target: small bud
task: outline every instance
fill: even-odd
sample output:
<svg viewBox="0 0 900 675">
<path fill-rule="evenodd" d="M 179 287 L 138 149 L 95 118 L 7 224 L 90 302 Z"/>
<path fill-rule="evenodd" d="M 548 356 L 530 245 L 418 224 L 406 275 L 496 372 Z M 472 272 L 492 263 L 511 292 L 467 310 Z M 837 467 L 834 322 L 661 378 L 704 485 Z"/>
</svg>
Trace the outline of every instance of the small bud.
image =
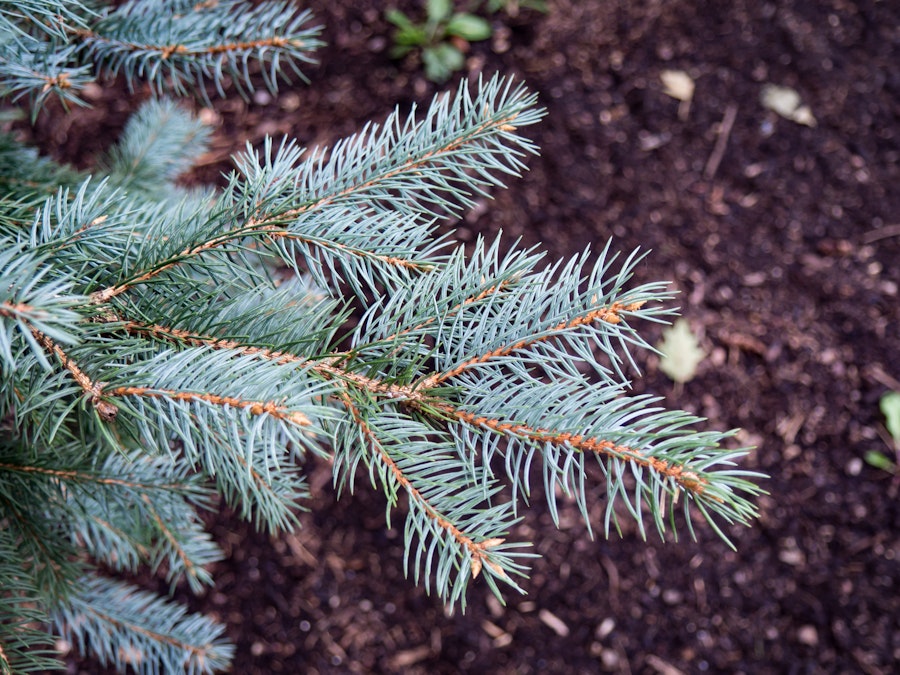
<svg viewBox="0 0 900 675">
<path fill-rule="evenodd" d="M 499 577 L 505 579 L 509 578 L 505 571 L 499 564 L 489 561 L 488 560 L 487 564 L 490 569 Z"/>
<path fill-rule="evenodd" d="M 291 422 L 300 426 L 310 426 L 311 422 L 309 418 L 301 412 L 296 411 L 289 414 L 288 418 Z"/>
<path fill-rule="evenodd" d="M 482 567 L 482 562 L 480 557 L 472 558 L 471 568 L 471 572 L 473 580 L 478 577 L 481 571 Z"/>
<path fill-rule="evenodd" d="M 103 421 L 107 422 L 111 422 L 116 419 L 118 412 L 118 407 L 111 403 L 101 400 L 97 400 L 94 404 L 96 410 Z"/>
</svg>

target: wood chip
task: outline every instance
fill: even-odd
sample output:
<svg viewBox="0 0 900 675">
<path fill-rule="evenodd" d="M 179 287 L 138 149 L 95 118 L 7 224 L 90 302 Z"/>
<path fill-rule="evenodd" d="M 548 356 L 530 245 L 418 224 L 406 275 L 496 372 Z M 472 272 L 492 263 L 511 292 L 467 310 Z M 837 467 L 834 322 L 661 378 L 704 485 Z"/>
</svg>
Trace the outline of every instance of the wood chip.
<svg viewBox="0 0 900 675">
<path fill-rule="evenodd" d="M 390 658 L 389 662 L 391 667 L 398 669 L 408 667 L 426 659 L 432 655 L 430 647 L 426 645 L 423 645 L 412 649 L 400 651 Z"/>
<path fill-rule="evenodd" d="M 661 675 L 685 675 L 684 672 L 662 659 L 654 655 L 649 655 L 647 658 L 647 662 L 655 671 Z"/>
<path fill-rule="evenodd" d="M 550 628 L 558 635 L 562 637 L 568 636 L 570 631 L 567 625 L 558 617 L 556 615 L 545 609 L 541 609 L 538 616 L 541 621 Z"/>
</svg>

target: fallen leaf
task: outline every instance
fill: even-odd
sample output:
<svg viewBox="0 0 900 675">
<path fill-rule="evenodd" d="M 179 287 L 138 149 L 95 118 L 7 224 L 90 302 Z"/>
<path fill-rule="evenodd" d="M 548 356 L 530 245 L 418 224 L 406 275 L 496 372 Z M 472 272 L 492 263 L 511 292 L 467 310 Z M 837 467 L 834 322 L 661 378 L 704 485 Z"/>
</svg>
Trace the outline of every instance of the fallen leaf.
<svg viewBox="0 0 900 675">
<path fill-rule="evenodd" d="M 694 81 L 685 71 L 677 70 L 665 70 L 660 73 L 660 78 L 664 86 L 663 92 L 669 96 L 678 100 L 687 102 L 691 101 L 694 93 L 695 85 Z"/>
<path fill-rule="evenodd" d="M 687 321 L 679 318 L 671 327 L 663 331 L 663 340 L 656 346 L 662 354 L 660 362 L 660 369 L 675 382 L 681 383 L 689 381 L 695 376 L 698 364 L 704 359 L 705 353 L 699 346 L 699 342 L 691 330 Z"/>
<path fill-rule="evenodd" d="M 816 120 L 809 106 L 801 104 L 800 94 L 795 90 L 789 87 L 784 87 L 772 84 L 766 84 L 761 93 L 761 101 L 763 106 L 781 116 L 797 123 L 812 127 L 816 125 Z"/>
</svg>

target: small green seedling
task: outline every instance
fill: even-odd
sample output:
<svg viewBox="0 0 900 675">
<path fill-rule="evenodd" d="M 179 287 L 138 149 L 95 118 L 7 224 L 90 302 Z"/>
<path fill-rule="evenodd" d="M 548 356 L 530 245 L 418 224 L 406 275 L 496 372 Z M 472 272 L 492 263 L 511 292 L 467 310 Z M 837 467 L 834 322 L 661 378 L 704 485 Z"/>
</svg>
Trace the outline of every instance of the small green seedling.
<svg viewBox="0 0 900 675">
<path fill-rule="evenodd" d="M 485 5 L 488 11 L 492 13 L 502 10 L 510 16 L 515 17 L 521 9 L 529 9 L 544 13 L 548 11 L 547 3 L 543 0 L 486 0 Z"/>
<path fill-rule="evenodd" d="M 885 425 L 892 439 L 895 448 L 900 448 L 900 393 L 892 391 L 883 395 L 880 400 L 880 409 L 885 418 Z"/>
<path fill-rule="evenodd" d="M 867 452 L 864 457 L 865 461 L 872 466 L 881 470 L 900 476 L 900 469 L 898 465 L 900 461 L 900 393 L 893 391 L 885 394 L 881 397 L 879 404 L 880 409 L 885 419 L 885 427 L 888 432 L 897 460 L 893 461 L 882 453 L 874 450 Z"/>
<path fill-rule="evenodd" d="M 393 37 L 394 45 L 390 53 L 393 58 L 400 58 L 420 48 L 426 76 L 431 81 L 440 83 L 445 81 L 455 72 L 463 68 L 465 61 L 464 54 L 470 42 L 486 40 L 492 35 L 491 25 L 486 19 L 467 12 L 454 12 L 452 0 L 428 0 L 426 4 L 426 18 L 424 23 L 416 23 L 398 9 L 388 9 L 385 14 L 386 19 L 396 27 Z"/>
<path fill-rule="evenodd" d="M 869 465 L 889 473 L 897 473 L 897 465 L 884 454 L 878 451 L 870 450 L 865 453 L 864 458 Z"/>
<path fill-rule="evenodd" d="M 695 376 L 697 367 L 705 356 L 705 352 L 700 348 L 698 340 L 685 319 L 679 319 L 670 327 L 663 331 L 663 340 L 656 346 L 662 355 L 660 361 L 660 369 L 676 383 L 681 384 L 690 380 Z"/>
</svg>

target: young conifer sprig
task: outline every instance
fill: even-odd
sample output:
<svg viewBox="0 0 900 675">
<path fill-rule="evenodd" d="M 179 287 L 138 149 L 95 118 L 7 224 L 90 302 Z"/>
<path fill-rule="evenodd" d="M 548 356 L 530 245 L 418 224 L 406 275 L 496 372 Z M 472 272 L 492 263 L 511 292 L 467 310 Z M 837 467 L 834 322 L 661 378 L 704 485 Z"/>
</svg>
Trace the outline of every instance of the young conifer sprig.
<svg viewBox="0 0 900 675">
<path fill-rule="evenodd" d="M 185 115 L 178 104 L 171 99 L 162 98 L 145 105 L 129 118 L 122 136 L 106 157 L 101 158 L 102 164 L 99 168 L 101 172 L 110 176 L 116 187 L 130 194 L 146 194 L 157 197 L 170 197 L 172 193 L 172 183 L 195 164 L 197 149 L 207 145 L 211 130 L 198 119 Z"/>
<path fill-rule="evenodd" d="M 72 27 L 86 27 L 88 18 L 95 15 L 90 8 L 81 3 L 68 0 L 20 0 L 16 2 L 7 2 L 0 6 L 0 14 L 4 27 L 14 35 L 36 37 L 47 36 L 64 40 Z"/>
<path fill-rule="evenodd" d="M 54 49 L 45 43 L 28 36 L 19 36 L 0 44 L 0 74 L 3 80 L 3 95 L 17 101 L 25 99 L 32 110 L 32 120 L 36 119 L 37 112 L 52 96 L 66 103 L 81 104 L 78 92 L 94 80 L 91 65 L 78 63 L 76 46 L 69 45 L 61 49 Z"/>
<path fill-rule="evenodd" d="M 365 405 L 365 397 L 376 396 L 375 410 L 384 405 L 412 411 L 434 433 L 445 432 L 456 449 L 452 454 L 467 466 L 467 473 L 448 474 L 440 497 L 445 505 L 441 512 L 409 507 L 417 532 L 438 525 L 449 535 L 447 548 L 462 560 L 466 543 L 462 527 L 446 516 L 454 499 L 470 501 L 468 490 L 481 484 L 485 501 L 494 501 L 493 457 L 501 456 L 513 489 L 513 509 L 519 496 L 529 496 L 531 469 L 540 469 L 551 511 L 556 516 L 558 490 L 575 497 L 589 525 L 587 495 L 592 480 L 585 459 L 593 455 L 606 477 L 608 504 L 604 530 L 616 523 L 618 503 L 635 518 L 643 534 L 646 513 L 662 537 L 672 527 L 676 506 L 681 500 L 690 525 L 689 503 L 698 503 L 705 518 L 719 517 L 729 522 L 745 522 L 756 510 L 741 493 L 753 494 L 756 488 L 728 465 L 736 456 L 718 448 L 728 434 L 703 434 L 687 429 L 700 421 L 689 415 L 652 408 L 653 399 L 625 397 L 621 362 L 631 360 L 628 349 L 648 347 L 629 324 L 635 318 L 656 318 L 661 311 L 647 304 L 667 296 L 658 283 L 627 290 L 626 283 L 638 258 L 632 257 L 615 273 L 606 251 L 588 272 L 586 255 L 559 269 L 534 270 L 535 256 L 514 253 L 499 261 L 496 247 L 478 246 L 471 262 L 453 255 L 441 270 L 370 310 L 358 328 L 352 357 L 377 364 L 379 374 L 347 381 L 363 391 L 357 409 Z M 372 425 L 366 435 L 376 457 L 416 448 L 415 439 L 430 437 L 425 430 L 400 438 L 395 429 L 386 443 Z M 351 469 L 367 459 L 357 445 L 339 456 Z M 486 539 L 502 539 L 513 521 L 500 522 Z M 437 589 L 451 598 L 459 596 L 455 586 Z M 473 573 L 485 568 L 467 559 Z"/>
<path fill-rule="evenodd" d="M 106 13 L 87 29 L 76 30 L 75 37 L 90 59 L 113 74 L 123 73 L 130 82 L 147 80 L 157 92 L 169 90 L 181 96 L 204 92 L 208 83 L 213 84 L 220 96 L 225 96 L 224 86 L 226 77 L 242 92 L 254 90 L 254 81 L 249 68 L 251 62 L 257 66 L 267 89 L 275 92 L 280 79 L 285 79 L 285 68 L 304 78 L 299 64 L 312 62 L 310 53 L 322 43 L 317 38 L 321 27 L 307 27 L 312 14 L 297 11 L 295 4 L 286 0 L 272 1 L 252 7 L 239 0 L 217 0 L 209 2 L 170 0 L 151 2 L 132 0 Z"/>
<path fill-rule="evenodd" d="M 0 549 L 4 554 L 0 559 L 0 618 L 0 673 L 6 674 L 34 672 L 49 672 L 59 667 L 58 655 L 54 637 L 44 628 L 47 617 L 45 602 L 47 596 L 38 589 L 34 577 L 22 573 L 22 558 L 4 555 L 8 551 L 15 550 L 17 543 L 17 533 L 8 528 L 0 528 Z"/>
<path fill-rule="evenodd" d="M 252 6 L 240 0 L 197 1 L 193 0 L 132 0 L 117 6 L 105 5 L 93 10 L 94 3 L 68 2 L 63 3 L 28 0 L 0 8 L 0 34 L 7 35 L 0 42 L 0 81 L 4 95 L 28 100 L 35 114 L 51 95 L 70 103 L 83 104 L 78 93 L 98 76 L 123 75 L 131 88 L 146 81 L 155 93 L 166 92 L 208 100 L 210 87 L 221 97 L 230 85 L 243 95 L 253 92 L 261 80 L 266 88 L 275 93 L 278 81 L 289 81 L 291 74 L 305 80 L 301 67 L 313 61 L 312 52 L 323 43 L 317 38 L 322 28 L 310 25 L 311 13 L 299 10 L 291 0 L 273 0 Z"/>
<path fill-rule="evenodd" d="M 253 205 L 253 211 L 242 216 L 245 223 L 261 230 L 269 228 L 288 264 L 300 256 L 318 283 L 327 289 L 333 280 L 345 280 L 359 293 L 377 283 L 387 283 L 392 287 L 406 285 L 409 275 L 425 271 L 441 260 L 446 242 L 432 238 L 433 219 L 457 215 L 488 189 L 502 185 L 497 175 L 514 175 L 523 168 L 522 156 L 536 150 L 527 139 L 514 133 L 516 128 L 534 124 L 543 114 L 535 105 L 536 98 L 510 80 L 493 79 L 480 86 L 474 96 L 466 86 L 453 95 L 438 96 L 423 115 L 394 113 L 381 125 L 369 125 L 361 132 L 327 149 L 317 149 L 303 160 L 303 151 L 292 142 L 282 143 L 277 152 L 267 143 L 261 157 L 252 150 L 237 156 L 238 171 L 227 188 L 235 205 Z"/>
<path fill-rule="evenodd" d="M 58 444 L 54 462 L 42 455 L 23 465 L 9 446 L 2 448 L 0 467 L 10 479 L 10 484 L 43 481 L 48 495 L 45 506 L 56 514 L 59 522 L 71 527 L 71 546 L 78 542 L 87 553 L 110 569 L 135 573 L 143 566 L 159 567 L 165 561 L 166 578 L 174 583 L 184 578 L 195 592 L 213 581 L 204 566 L 220 558 L 221 553 L 201 526 L 195 508 L 208 509 L 214 504 L 214 494 L 184 461 L 172 462 L 166 459 L 133 452 L 130 456 L 110 455 L 100 467 L 81 454 L 74 443 Z"/>
<path fill-rule="evenodd" d="M 32 354 L 45 366 L 49 366 L 44 350 L 37 342 L 37 335 L 45 335 L 59 343 L 70 344 L 77 341 L 77 326 L 80 316 L 74 308 L 84 304 L 84 298 L 72 293 L 73 283 L 57 276 L 51 263 L 30 251 L 26 251 L 13 240 L 0 236 L 0 317 L 4 318 L 0 334 L 0 362 L 5 370 L 15 370 L 19 354 L 13 354 L 13 345 L 23 339 L 32 349 Z"/>
<path fill-rule="evenodd" d="M 695 431 L 701 420 L 627 391 L 641 352 L 652 349 L 638 331 L 640 320 L 663 321 L 670 295 L 662 283 L 632 284 L 641 254 L 618 259 L 609 247 L 546 266 L 537 252 L 479 240 L 470 252 L 435 234 L 437 220 L 453 219 L 522 168 L 534 145 L 519 132 L 542 117 L 534 95 L 510 80 L 494 77 L 437 97 L 425 110 L 394 114 L 330 148 L 303 149 L 289 138 L 245 149 L 222 190 L 181 188 L 175 180 L 206 147 L 208 132 L 173 102 L 157 98 L 144 104 L 96 171 L 84 174 L 42 159 L 5 136 L 0 142 L 0 492 L 0 673 L 46 667 L 47 639 L 33 629 L 32 621 L 51 622 L 66 640 L 112 665 L 137 671 L 210 673 L 226 667 L 232 652 L 215 622 L 110 577 L 145 570 L 198 592 L 213 582 L 207 566 L 221 556 L 197 513 L 223 503 L 275 535 L 296 526 L 307 490 L 302 460 L 311 453 L 331 459 L 338 492 L 365 480 L 385 492 L 387 517 L 404 510 L 405 570 L 450 606 L 463 605 L 474 579 L 502 597 L 501 588 L 523 591 L 530 545 L 516 538 L 516 525 L 537 479 L 557 523 L 561 494 L 576 501 L 590 530 L 600 519 L 607 534 L 626 517 L 666 538 L 698 514 L 727 541 L 725 526 L 755 517 L 753 475 L 733 465 L 746 451 L 726 448 L 729 433 Z M 264 85 L 273 87 L 283 68 L 305 61 L 316 35 L 289 3 L 264 3 L 251 10 L 232 2 L 137 1 L 97 14 L 73 3 L 72 14 L 51 12 L 54 3 L 31 0 L 16 12 L 0 11 L 6 30 L 0 53 L 2 91 L 41 102 L 52 90 L 73 98 L 83 59 L 132 78 L 148 77 L 154 89 L 206 95 L 204 85 L 253 87 L 251 60 L 262 63 Z M 20 71 L 27 60 L 45 49 L 54 56 L 28 80 Z M 38 16 L 48 25 L 15 31 Z M 592 506 L 601 498 L 607 506 L 601 519 Z"/>
<path fill-rule="evenodd" d="M 112 666 L 123 673 L 131 671 L 143 673 L 186 673 L 195 674 L 221 672 L 227 669 L 234 654 L 234 648 L 223 636 L 224 628 L 203 615 L 188 614 L 182 606 L 162 599 L 158 596 L 121 582 L 99 577 L 85 577 L 78 580 L 72 595 L 59 611 L 58 618 L 62 637 L 83 653 L 93 651 L 101 662 Z"/>
</svg>

